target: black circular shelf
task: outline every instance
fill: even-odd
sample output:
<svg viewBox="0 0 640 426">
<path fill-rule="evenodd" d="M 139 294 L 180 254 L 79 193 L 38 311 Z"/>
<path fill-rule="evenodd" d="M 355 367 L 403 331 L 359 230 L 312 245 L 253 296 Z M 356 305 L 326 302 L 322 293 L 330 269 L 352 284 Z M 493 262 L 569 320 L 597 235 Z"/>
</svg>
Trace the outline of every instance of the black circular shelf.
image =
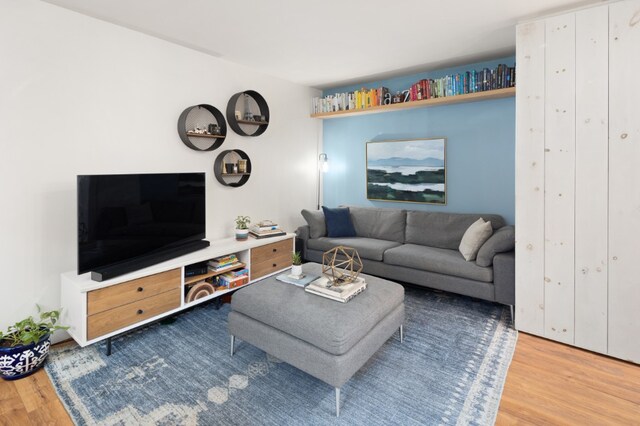
<svg viewBox="0 0 640 426">
<path fill-rule="evenodd" d="M 179 118 L 177 127 L 180 138 L 186 146 L 194 150 L 201 151 L 213 151 L 221 146 L 225 139 L 227 131 L 227 125 L 223 114 L 216 108 L 207 104 L 202 104 L 189 107 L 183 111 Z M 187 119 L 190 112 L 195 109 L 204 109 L 211 113 L 220 129 L 220 135 L 193 134 L 188 132 L 186 128 Z M 211 145 L 206 148 L 200 148 L 192 142 L 190 138 L 211 138 L 212 142 Z"/>
<path fill-rule="evenodd" d="M 268 105 L 266 101 L 258 92 L 251 90 L 237 93 L 231 97 L 228 103 L 226 112 L 227 120 L 231 128 L 238 134 L 242 136 L 259 136 L 265 132 L 269 124 L 270 115 Z M 258 115 L 264 116 L 264 121 L 255 121 L 239 120 L 235 118 L 235 113 L 238 100 L 245 95 L 250 96 L 256 103 L 260 111 Z M 240 126 L 241 124 L 246 125 L 255 126 L 256 130 L 252 133 L 245 132 Z"/>
<path fill-rule="evenodd" d="M 251 162 L 249 156 L 244 151 L 236 149 L 231 150 L 226 150 L 221 152 L 217 157 L 214 163 L 214 174 L 217 180 L 223 185 L 233 187 L 239 187 L 245 184 L 249 180 L 251 172 Z M 222 173 L 225 166 L 224 159 L 229 153 L 234 153 L 240 157 L 240 159 L 247 160 L 247 164 L 246 173 Z M 229 182 L 224 179 L 235 178 L 240 177 L 239 181 L 233 182 Z"/>
</svg>

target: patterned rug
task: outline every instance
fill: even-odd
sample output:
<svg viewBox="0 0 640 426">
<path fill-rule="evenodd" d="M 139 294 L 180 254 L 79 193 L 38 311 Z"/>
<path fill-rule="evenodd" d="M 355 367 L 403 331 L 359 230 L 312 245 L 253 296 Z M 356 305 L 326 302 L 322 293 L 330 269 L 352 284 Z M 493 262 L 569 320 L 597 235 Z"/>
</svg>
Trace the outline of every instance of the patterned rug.
<svg viewBox="0 0 640 426">
<path fill-rule="evenodd" d="M 206 305 L 180 315 L 172 325 L 157 324 L 114 340 L 114 353 L 109 357 L 105 356 L 105 343 L 82 348 L 75 346 L 53 349 L 45 369 L 76 425 L 138 425 L 143 424 L 182 425 L 373 425 L 380 424 L 425 425 L 452 424 L 489 425 L 494 423 L 507 370 L 515 348 L 517 332 L 510 327 L 510 316 L 506 307 L 461 296 L 419 289 L 407 288 L 406 295 L 405 341 L 401 344 L 396 333 L 342 389 L 341 417 L 335 418 L 335 395 L 332 387 L 243 342 L 237 343 L 235 357 L 229 357 L 229 339 L 226 327 L 229 304 L 216 311 L 211 305 Z"/>
</svg>

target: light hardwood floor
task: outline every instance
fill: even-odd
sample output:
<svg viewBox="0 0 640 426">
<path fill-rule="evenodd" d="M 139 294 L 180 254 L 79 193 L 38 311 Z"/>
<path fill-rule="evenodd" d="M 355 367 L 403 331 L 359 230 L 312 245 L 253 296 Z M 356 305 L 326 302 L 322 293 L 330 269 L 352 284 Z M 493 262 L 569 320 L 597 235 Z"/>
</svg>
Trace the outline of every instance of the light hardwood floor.
<svg viewBox="0 0 640 426">
<path fill-rule="evenodd" d="M 507 377 L 496 424 L 501 425 L 521 424 L 544 425 L 580 425 L 609 424 L 632 425 L 640 424 L 640 366 L 635 365 L 529 335 L 520 332 L 513 360 Z M 40 371 L 30 377 L 12 382 L 0 381 L 0 425 L 73 425 L 56 394 L 45 372 Z"/>
</svg>

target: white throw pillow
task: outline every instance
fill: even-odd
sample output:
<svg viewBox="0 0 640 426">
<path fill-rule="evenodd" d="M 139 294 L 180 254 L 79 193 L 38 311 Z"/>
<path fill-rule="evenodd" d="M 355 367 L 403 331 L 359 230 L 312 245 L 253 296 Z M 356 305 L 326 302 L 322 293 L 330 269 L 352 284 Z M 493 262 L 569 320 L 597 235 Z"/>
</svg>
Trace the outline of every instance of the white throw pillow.
<svg viewBox="0 0 640 426">
<path fill-rule="evenodd" d="M 490 237 L 493 231 L 490 220 L 486 222 L 481 218 L 480 218 L 469 227 L 464 234 L 458 249 L 466 260 L 469 261 L 475 260 L 478 252 L 482 246 Z"/>
</svg>

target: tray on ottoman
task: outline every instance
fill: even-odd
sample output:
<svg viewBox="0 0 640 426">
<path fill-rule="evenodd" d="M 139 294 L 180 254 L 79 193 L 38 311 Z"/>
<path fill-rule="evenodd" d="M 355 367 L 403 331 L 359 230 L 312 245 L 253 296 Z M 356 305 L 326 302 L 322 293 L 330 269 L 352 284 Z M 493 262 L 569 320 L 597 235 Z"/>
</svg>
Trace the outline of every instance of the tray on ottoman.
<svg viewBox="0 0 640 426">
<path fill-rule="evenodd" d="M 231 353 L 233 356 L 235 336 L 335 387 L 336 393 L 336 414 L 339 415 L 340 389 L 399 328 L 402 339 L 402 326 L 404 319 L 404 288 L 398 284 L 381 278 L 363 275 L 367 282 L 367 290 L 345 304 L 304 292 L 303 288 L 281 282 L 272 277 L 240 290 L 233 296 L 228 324 L 231 337 Z M 321 276 L 321 265 L 310 263 L 302 266 L 305 273 Z"/>
</svg>

